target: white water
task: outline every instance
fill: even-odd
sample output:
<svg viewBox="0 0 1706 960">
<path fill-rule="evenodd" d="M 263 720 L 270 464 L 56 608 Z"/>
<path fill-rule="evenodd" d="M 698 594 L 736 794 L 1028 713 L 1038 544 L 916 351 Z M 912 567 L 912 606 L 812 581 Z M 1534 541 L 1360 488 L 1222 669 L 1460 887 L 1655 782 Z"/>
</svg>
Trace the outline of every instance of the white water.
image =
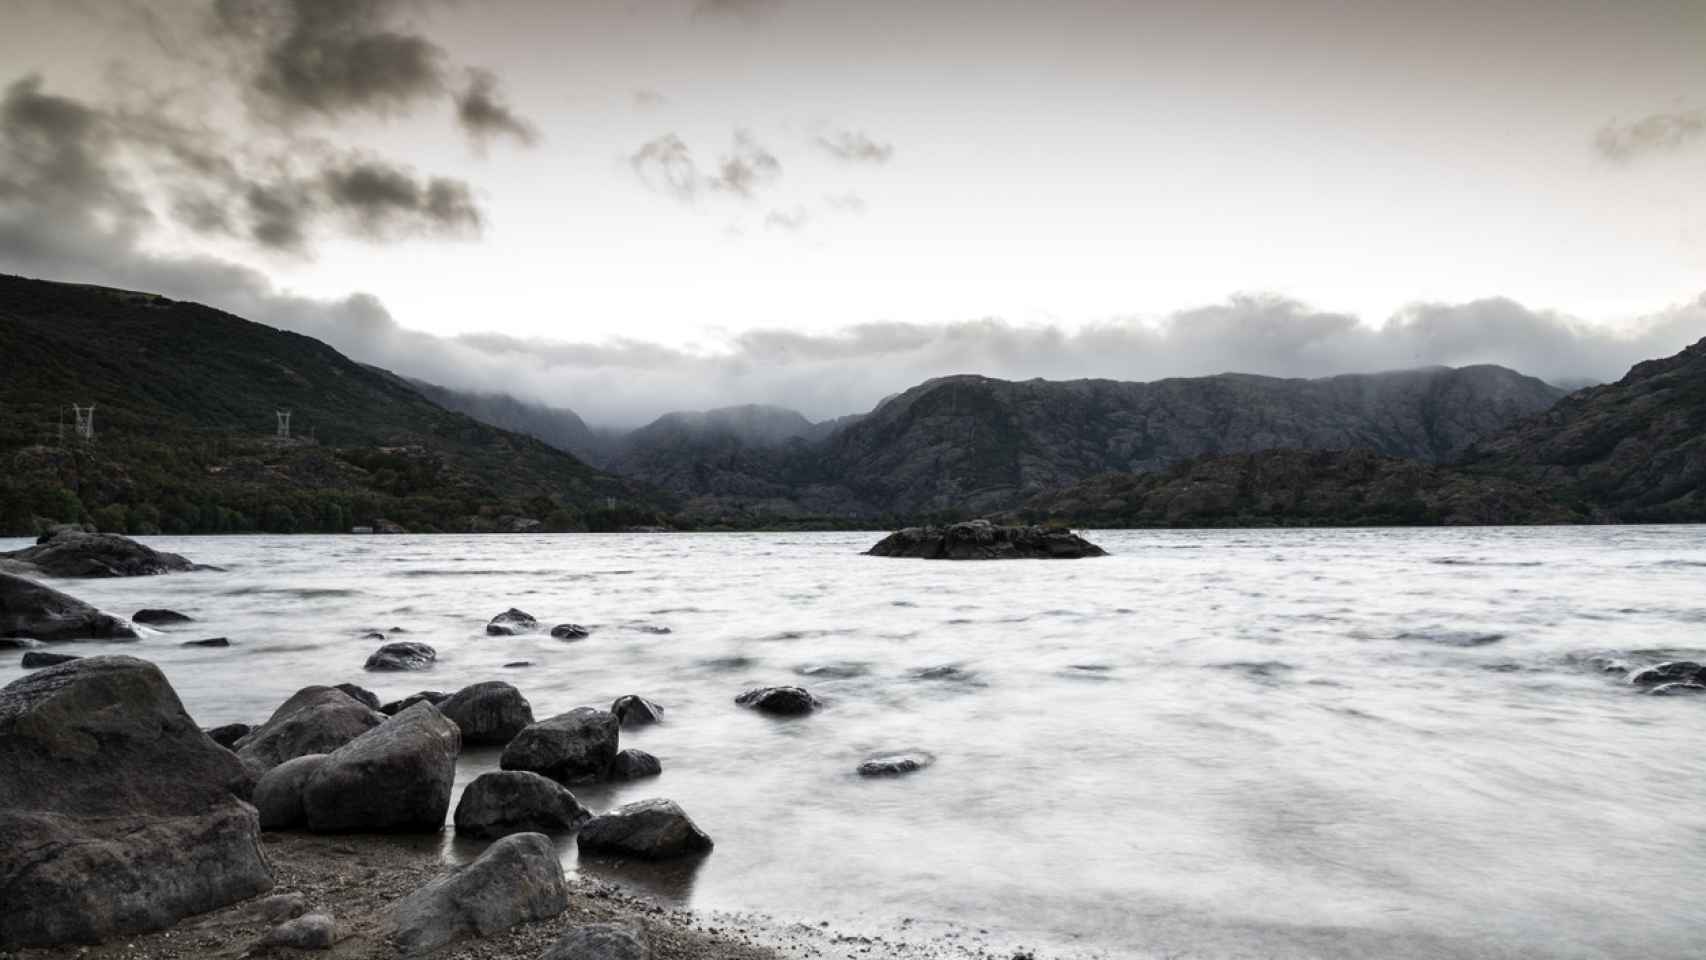
<svg viewBox="0 0 1706 960">
<path fill-rule="evenodd" d="M 637 692 L 668 706 L 667 723 L 623 736 L 663 760 L 661 779 L 576 792 L 594 809 L 654 795 L 677 799 L 718 842 L 699 868 L 625 877 L 697 908 L 750 910 L 871 930 L 944 922 L 1064 953 L 1139 957 L 1700 958 L 1706 945 L 1706 699 L 1646 697 L 1572 659 L 1595 650 L 1706 652 L 1706 527 L 1380 531 L 1107 532 L 1091 535 L 1115 555 L 1084 561 L 954 563 L 860 557 L 877 534 L 153 538 L 148 542 L 226 571 L 55 585 L 121 616 L 148 605 L 180 609 L 201 622 L 131 644 L 80 644 L 59 650 L 130 653 L 158 661 L 200 723 L 258 722 L 299 686 L 353 680 L 388 698 L 499 677 L 519 686 L 539 717 Z M 421 674 L 363 674 L 367 630 L 396 626 L 438 648 L 438 667 Z M 827 702 L 814 717 L 780 722 L 735 707 L 731 698 L 752 685 L 800 682 Z M 484 621 L 513 604 L 549 623 L 575 621 L 597 628 L 588 641 L 484 637 Z M 863 781 L 852 770 L 870 751 L 918 746 L 939 756 L 937 766 L 902 779 Z M 496 766 L 493 750 L 465 754 L 460 780 Z M 231 649 L 180 648 L 179 640 L 228 635 Z M 0 683 L 18 675 L 17 654 L 3 655 Z M 844 676 L 800 676 L 828 664 Z"/>
</svg>

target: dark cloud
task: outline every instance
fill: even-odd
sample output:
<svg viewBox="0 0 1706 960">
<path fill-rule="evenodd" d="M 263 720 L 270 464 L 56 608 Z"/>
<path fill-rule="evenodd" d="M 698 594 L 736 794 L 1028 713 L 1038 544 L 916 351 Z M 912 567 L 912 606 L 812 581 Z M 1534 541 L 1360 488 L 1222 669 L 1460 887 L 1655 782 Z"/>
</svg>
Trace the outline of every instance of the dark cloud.
<svg viewBox="0 0 1706 960">
<path fill-rule="evenodd" d="M 466 182 L 439 177 L 421 181 L 409 170 L 369 157 L 324 170 L 321 183 L 327 208 L 346 218 L 355 230 L 374 239 L 385 240 L 422 233 L 453 235 L 478 232 L 482 219 Z"/>
<path fill-rule="evenodd" d="M 722 157 L 716 175 L 709 179 L 710 187 L 750 198 L 757 191 L 774 184 L 782 175 L 782 166 L 775 156 L 756 142 L 747 131 L 736 131 L 733 150 Z"/>
<path fill-rule="evenodd" d="M 1614 162 L 1628 162 L 1648 154 L 1674 151 L 1706 136 L 1706 108 L 1685 111 L 1656 113 L 1628 123 L 1612 122 L 1601 128 L 1594 139 L 1594 147 L 1601 157 Z"/>
<path fill-rule="evenodd" d="M 643 184 L 654 191 L 668 195 L 683 202 L 692 202 L 696 196 L 700 185 L 700 175 L 687 145 L 675 134 L 665 134 L 644 144 L 629 157 L 629 164 Z"/>
<path fill-rule="evenodd" d="M 108 116 L 77 100 L 43 92 L 42 77 L 32 74 L 11 83 L 0 101 L 0 203 L 9 208 L 35 208 L 58 211 L 67 216 L 97 215 L 131 230 L 151 219 L 146 206 L 125 175 L 110 162 L 120 134 Z"/>
<path fill-rule="evenodd" d="M 539 141 L 539 135 L 535 126 L 519 116 L 500 98 L 497 77 L 487 70 L 471 69 L 468 73 L 468 85 L 456 98 L 457 118 L 464 130 L 481 146 L 496 136 L 508 136 L 525 146 L 533 146 Z"/>
<path fill-rule="evenodd" d="M 861 131 L 845 130 L 830 136 L 819 136 L 815 141 L 819 147 L 838 159 L 850 163 L 886 164 L 893 157 L 894 149 L 891 144 L 876 141 Z"/>
</svg>

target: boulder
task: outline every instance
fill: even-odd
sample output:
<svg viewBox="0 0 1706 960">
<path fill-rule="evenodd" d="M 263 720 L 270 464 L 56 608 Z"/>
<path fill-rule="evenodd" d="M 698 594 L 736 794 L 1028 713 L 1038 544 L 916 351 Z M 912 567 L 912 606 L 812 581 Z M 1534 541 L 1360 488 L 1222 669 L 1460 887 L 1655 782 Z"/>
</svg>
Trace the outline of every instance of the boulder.
<svg viewBox="0 0 1706 960">
<path fill-rule="evenodd" d="M 943 526 L 905 528 L 886 537 L 866 552 L 871 556 L 966 560 L 975 559 L 1059 559 L 1104 556 L 1104 550 L 1067 530 L 1035 525 L 996 525 L 985 518 Z"/>
<path fill-rule="evenodd" d="M 712 848 L 713 842 L 675 802 L 664 799 L 652 799 L 622 805 L 583 824 L 576 841 L 583 853 L 604 854 L 650 860 L 663 860 L 704 853 Z"/>
<path fill-rule="evenodd" d="M 628 781 L 660 775 L 662 771 L 661 762 L 653 755 L 644 751 L 630 748 L 621 750 L 616 756 L 612 764 L 608 775 L 609 779 L 619 781 Z"/>
<path fill-rule="evenodd" d="M 310 754 L 331 752 L 385 722 L 385 717 L 333 687 L 310 686 L 300 690 L 279 707 L 267 721 L 234 744 L 236 753 L 257 778 L 286 760 Z"/>
<path fill-rule="evenodd" d="M 805 689 L 793 686 L 779 686 L 748 690 L 735 698 L 735 703 L 769 714 L 779 716 L 799 716 L 811 713 L 820 705 L 818 700 Z"/>
<path fill-rule="evenodd" d="M 358 685 L 348 682 L 336 684 L 334 688 L 343 692 L 348 696 L 373 710 L 379 710 L 381 705 L 379 698 L 376 694 Z"/>
<path fill-rule="evenodd" d="M 272 876 L 260 845 L 257 812 L 239 799 L 248 779 L 238 758 L 211 742 L 193 722 L 162 673 L 152 664 L 131 657 L 91 657 L 24 676 L 0 690 L 0 875 L 0 949 L 77 942 L 88 943 L 171 926 L 180 919 L 253 897 L 272 887 Z"/>
<path fill-rule="evenodd" d="M 26 564 L 45 575 L 59 578 L 143 576 L 194 570 L 196 566 L 182 556 L 156 551 L 124 536 L 110 533 L 90 533 L 74 530 L 60 530 L 41 537 L 37 545 L 0 556 L 17 564 Z"/>
<path fill-rule="evenodd" d="M 393 716 L 397 714 L 419 702 L 427 702 L 437 706 L 450 698 L 451 694 L 439 691 L 420 691 L 396 701 L 386 702 L 379 711 L 388 716 Z"/>
<path fill-rule="evenodd" d="M 922 751 L 904 751 L 873 755 L 858 765 L 857 771 L 860 776 L 869 777 L 899 776 L 917 771 L 933 765 L 935 758 L 932 754 Z"/>
<path fill-rule="evenodd" d="M 489 838 L 523 832 L 551 833 L 576 829 L 590 818 L 591 814 L 567 788 L 541 775 L 525 771 L 500 771 L 482 774 L 465 788 L 454 813 L 454 822 L 457 833 L 479 838 Z"/>
<path fill-rule="evenodd" d="M 263 830 L 282 830 L 296 828 L 306 823 L 306 816 L 303 806 L 303 793 L 305 784 L 320 768 L 327 754 L 309 754 L 288 760 L 274 767 L 258 779 L 251 801 L 258 811 L 260 825 Z"/>
<path fill-rule="evenodd" d="M 581 707 L 529 726 L 509 742 L 500 759 L 500 767 L 505 770 L 523 770 L 539 773 L 565 785 L 603 780 L 617 752 L 620 727 L 613 713 L 589 707 Z"/>
<path fill-rule="evenodd" d="M 436 832 L 442 829 L 449 808 L 461 738 L 457 728 L 429 703 L 417 703 L 387 722 L 331 752 L 301 788 L 306 825 L 312 832 Z"/>
<path fill-rule="evenodd" d="M 461 939 L 494 935 L 526 922 L 548 919 L 562 913 L 568 906 L 568 891 L 561 866 L 549 839 L 540 833 L 518 833 L 496 840 L 476 860 L 408 895 L 392 909 L 393 941 L 405 956 L 420 956 Z"/>
<path fill-rule="evenodd" d="M 662 706 L 637 695 L 626 695 L 614 700 L 610 712 L 616 716 L 621 726 L 625 728 L 637 727 L 661 722 L 665 711 Z"/>
<path fill-rule="evenodd" d="M 1653 686 L 1671 683 L 1690 683 L 1706 681 L 1706 668 L 1694 661 L 1679 660 L 1659 663 L 1633 672 L 1629 678 L 1630 683 L 1639 686 Z"/>
<path fill-rule="evenodd" d="M 192 647 L 223 648 L 231 646 L 229 639 L 224 637 L 217 637 L 204 639 L 187 641 L 182 642 L 179 646 Z"/>
<path fill-rule="evenodd" d="M 467 686 L 438 705 L 442 713 L 460 728 L 464 745 L 505 745 L 525 728 L 533 724 L 534 718 L 529 702 L 513 685 L 499 681 L 488 681 Z"/>
<path fill-rule="evenodd" d="M 620 924 L 590 924 L 567 931 L 538 960 L 650 960 L 652 954 L 641 933 Z"/>
<path fill-rule="evenodd" d="M 506 636 L 535 631 L 538 627 L 538 620 L 529 614 L 514 607 L 490 619 L 486 629 L 486 634 L 496 636 Z"/>
<path fill-rule="evenodd" d="M 554 626 L 549 633 L 554 638 L 570 641 L 583 639 L 590 635 L 590 630 L 582 625 L 570 623 L 565 623 Z"/>
<path fill-rule="evenodd" d="M 302 950 L 327 950 L 334 946 L 336 939 L 336 924 L 331 914 L 316 911 L 277 925 L 263 938 L 262 945 L 266 947 L 284 947 Z"/>
<path fill-rule="evenodd" d="M 25 669 L 35 669 L 53 666 L 78 660 L 83 658 L 75 655 L 36 651 L 25 651 L 20 661 L 20 666 Z"/>
<path fill-rule="evenodd" d="M 137 611 L 131 618 L 132 622 L 156 626 L 193 622 L 193 618 L 169 609 L 154 609 L 150 608 Z"/>
<path fill-rule="evenodd" d="M 385 644 L 368 657 L 363 668 L 372 671 L 408 671 L 429 669 L 436 660 L 436 650 L 428 644 L 412 641 L 398 641 Z"/>
<path fill-rule="evenodd" d="M 232 723 L 210 728 L 205 728 L 204 732 L 216 743 L 228 749 L 233 749 L 236 742 L 251 733 L 253 729 L 250 725 L 242 723 Z"/>
<path fill-rule="evenodd" d="M 91 606 L 56 590 L 21 577 L 0 572 L 0 635 L 28 637 L 44 641 L 61 641 L 90 639 L 127 640 L 136 638 L 135 632 L 128 622 L 103 613 Z"/>
</svg>

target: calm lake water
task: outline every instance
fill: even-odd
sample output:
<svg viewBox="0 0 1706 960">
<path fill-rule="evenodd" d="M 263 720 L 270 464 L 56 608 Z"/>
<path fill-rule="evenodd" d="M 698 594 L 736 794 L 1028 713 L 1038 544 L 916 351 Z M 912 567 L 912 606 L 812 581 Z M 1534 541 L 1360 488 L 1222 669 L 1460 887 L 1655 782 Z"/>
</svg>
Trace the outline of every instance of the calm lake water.
<svg viewBox="0 0 1706 960">
<path fill-rule="evenodd" d="M 954 563 L 860 557 L 879 534 L 150 538 L 150 544 L 226 570 L 152 578 L 55 584 L 116 614 L 164 605 L 201 622 L 131 644 L 78 644 L 74 653 L 123 652 L 156 660 L 200 723 L 258 722 L 299 686 L 353 680 L 387 698 L 496 678 L 517 684 L 540 717 L 638 692 L 667 706 L 667 723 L 622 736 L 663 760 L 661 779 L 576 792 L 594 809 L 655 795 L 677 799 L 718 843 L 696 870 L 617 875 L 688 905 L 892 932 L 949 923 L 1053 954 L 1128 957 L 1701 958 L 1706 943 L 1706 698 L 1651 698 L 1582 662 L 1593 653 L 1706 656 L 1706 527 L 1657 528 L 1092 533 L 1114 555 L 1087 561 Z M 368 630 L 395 626 L 438 648 L 437 668 L 420 674 L 364 674 Z M 735 707 L 732 697 L 755 684 L 805 684 L 827 703 L 816 716 L 781 722 Z M 513 604 L 549 623 L 574 621 L 596 628 L 585 642 L 484 636 L 485 620 Z M 853 770 L 869 753 L 906 746 L 934 752 L 936 766 L 903 779 L 861 780 Z M 497 766 L 495 750 L 464 754 L 461 781 Z M 179 640 L 228 635 L 231 649 L 180 648 Z M 0 660 L 0 683 L 20 673 L 15 652 Z M 447 858 L 475 853 L 447 839 Z"/>
</svg>

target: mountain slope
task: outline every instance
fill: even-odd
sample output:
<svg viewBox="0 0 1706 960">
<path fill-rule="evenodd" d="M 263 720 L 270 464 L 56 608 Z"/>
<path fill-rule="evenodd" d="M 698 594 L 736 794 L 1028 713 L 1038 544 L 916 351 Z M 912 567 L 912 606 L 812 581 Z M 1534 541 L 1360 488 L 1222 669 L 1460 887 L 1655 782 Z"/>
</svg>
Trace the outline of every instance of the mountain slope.
<svg viewBox="0 0 1706 960">
<path fill-rule="evenodd" d="M 463 413 L 478 421 L 508 431 L 533 437 L 549 445 L 572 454 L 586 463 L 601 466 L 608 459 L 616 442 L 612 435 L 594 430 L 573 410 L 526 402 L 506 394 L 460 391 L 408 377 L 408 382 L 425 397 L 445 409 Z"/>
<path fill-rule="evenodd" d="M 105 526 L 133 530 L 336 529 L 385 518 L 423 529 L 485 529 L 504 515 L 529 516 L 566 529 L 623 522 L 604 515 L 612 499 L 648 519 L 659 505 L 645 489 L 592 468 L 538 440 L 502 431 L 437 406 L 400 378 L 356 363 L 317 340 L 256 324 L 206 307 L 139 293 L 0 276 L 0 460 L 8 469 L 0 481 L 0 522 L 15 532 L 38 517 L 59 520 L 95 518 Z M 60 439 L 63 407 L 73 403 L 96 405 L 94 444 Z M 274 409 L 291 409 L 294 440 L 275 439 Z"/>
</svg>

